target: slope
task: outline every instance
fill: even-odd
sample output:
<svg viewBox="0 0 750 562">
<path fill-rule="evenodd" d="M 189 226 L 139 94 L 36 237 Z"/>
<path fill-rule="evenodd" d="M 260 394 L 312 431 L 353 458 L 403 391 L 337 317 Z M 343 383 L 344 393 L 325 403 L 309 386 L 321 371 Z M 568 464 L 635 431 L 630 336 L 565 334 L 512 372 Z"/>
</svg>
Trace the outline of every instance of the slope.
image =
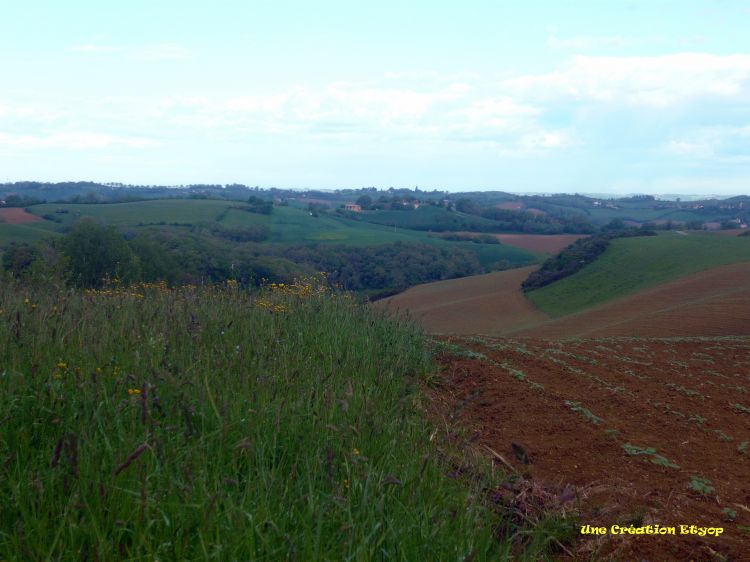
<svg viewBox="0 0 750 562">
<path fill-rule="evenodd" d="M 536 266 L 532 266 L 482 275 L 436 282 L 417 286 L 393 297 L 376 302 L 375 306 L 408 313 L 420 321 L 426 330 L 434 333 L 499 335 L 515 329 L 544 322 L 548 317 L 534 308 L 524 296 L 520 289 L 520 284 Z"/>
<path fill-rule="evenodd" d="M 750 261 L 722 266 L 677 279 L 601 305 L 588 310 L 551 321 L 532 328 L 522 328 L 513 335 L 549 338 L 630 336 L 661 337 L 750 335 Z"/>
</svg>

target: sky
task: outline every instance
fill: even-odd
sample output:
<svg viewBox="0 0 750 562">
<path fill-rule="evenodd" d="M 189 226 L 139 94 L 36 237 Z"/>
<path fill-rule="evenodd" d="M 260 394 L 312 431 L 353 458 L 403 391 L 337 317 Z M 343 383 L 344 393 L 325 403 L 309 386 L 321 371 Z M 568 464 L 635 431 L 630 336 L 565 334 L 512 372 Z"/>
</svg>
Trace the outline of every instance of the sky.
<svg viewBox="0 0 750 562">
<path fill-rule="evenodd" d="M 0 182 L 28 180 L 121 182 L 137 184 L 242 183 L 253 186 L 291 188 L 414 187 L 458 191 L 491 189 L 518 192 L 551 192 L 733 195 L 750 192 L 750 0 L 517 1 L 497 0 L 261 1 L 130 0 L 126 2 L 0 0 Z"/>
</svg>

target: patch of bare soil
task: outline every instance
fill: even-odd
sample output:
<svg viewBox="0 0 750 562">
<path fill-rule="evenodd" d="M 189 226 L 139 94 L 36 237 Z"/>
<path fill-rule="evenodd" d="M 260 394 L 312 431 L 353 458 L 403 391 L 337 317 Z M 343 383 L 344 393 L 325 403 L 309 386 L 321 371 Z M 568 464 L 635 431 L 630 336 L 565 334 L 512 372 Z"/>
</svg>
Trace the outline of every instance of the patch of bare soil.
<svg viewBox="0 0 750 562">
<path fill-rule="evenodd" d="M 569 341 L 466 337 L 440 338 L 455 347 L 439 357 L 443 375 L 439 388 L 431 395 L 435 415 L 451 418 L 477 436 L 478 445 L 492 449 L 528 481 L 572 497 L 581 523 L 598 527 L 658 525 L 677 528 L 677 536 L 582 535 L 570 550 L 576 560 L 750 560 L 750 338 L 676 338 L 670 339 L 616 338 Z M 725 528 L 722 536 L 680 535 L 680 525 Z"/>
<path fill-rule="evenodd" d="M 568 234 L 548 235 L 526 234 L 489 234 L 499 240 L 501 243 L 534 252 L 543 252 L 552 255 L 556 255 L 564 248 L 581 238 L 589 235 Z M 477 236 L 487 233 L 467 232 L 457 232 L 456 234 L 471 236 Z"/>
<path fill-rule="evenodd" d="M 0 222 L 4 222 L 10 224 L 18 224 L 32 222 L 37 222 L 43 220 L 41 217 L 28 212 L 24 208 L 7 207 L 5 208 L 0 208 Z"/>
</svg>

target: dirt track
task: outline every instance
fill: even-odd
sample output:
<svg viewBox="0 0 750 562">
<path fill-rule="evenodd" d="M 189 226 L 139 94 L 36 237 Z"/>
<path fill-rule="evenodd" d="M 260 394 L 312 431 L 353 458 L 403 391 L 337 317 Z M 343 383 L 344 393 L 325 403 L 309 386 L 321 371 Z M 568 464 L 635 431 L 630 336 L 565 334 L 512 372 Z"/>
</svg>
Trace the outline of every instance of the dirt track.
<svg viewBox="0 0 750 562">
<path fill-rule="evenodd" d="M 532 266 L 465 278 L 442 281 L 418 286 L 390 298 L 377 301 L 374 305 L 398 311 L 407 311 L 424 325 L 427 330 L 434 333 L 471 334 L 477 333 L 490 334 L 501 334 L 512 329 L 534 325 L 547 320 L 547 316 L 533 307 L 520 291 L 520 284 L 536 266 Z"/>
<path fill-rule="evenodd" d="M 615 552 L 624 560 L 717 560 L 712 551 L 739 560 L 750 560 L 748 531 L 750 523 L 750 371 L 750 338 L 658 340 L 654 339 L 621 339 L 556 342 L 529 339 L 441 338 L 459 347 L 439 358 L 445 372 L 441 387 L 433 396 L 435 413 L 451 418 L 480 437 L 478 443 L 488 446 L 510 461 L 527 478 L 562 493 L 568 484 L 575 487 L 575 498 L 567 508 L 580 511 L 581 523 L 598 526 L 659 524 L 665 526 L 688 524 L 726 528 L 723 537 L 585 537 L 576 544 L 576 560 L 607 559 Z M 511 444 L 520 444 L 532 462 L 526 465 L 515 456 Z M 705 479 L 704 493 L 689 489 L 696 477 Z M 484 355 L 468 358 L 467 350 Z"/>
<path fill-rule="evenodd" d="M 26 211 L 24 208 L 7 207 L 5 208 L 0 208 L 0 222 L 4 222 L 10 224 L 18 224 L 30 222 L 35 222 L 43 220 L 39 217 Z"/>
</svg>

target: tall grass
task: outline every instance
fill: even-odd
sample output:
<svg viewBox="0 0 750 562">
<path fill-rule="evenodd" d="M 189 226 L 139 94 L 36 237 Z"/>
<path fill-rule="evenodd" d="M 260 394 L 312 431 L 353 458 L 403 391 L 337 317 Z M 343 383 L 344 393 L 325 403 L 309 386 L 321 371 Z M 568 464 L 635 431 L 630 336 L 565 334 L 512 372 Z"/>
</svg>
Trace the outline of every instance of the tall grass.
<svg viewBox="0 0 750 562">
<path fill-rule="evenodd" d="M 510 546 L 497 540 L 501 515 L 479 501 L 476 486 L 446 477 L 446 468 L 437 459 L 417 393 L 419 379 L 431 368 L 422 336 L 412 325 L 384 317 L 344 296 L 329 294 L 317 283 L 272 288 L 253 296 L 234 287 L 169 289 L 157 285 L 86 293 L 59 288 L 27 288 L 5 281 L 0 294 L 0 560 L 464 560 L 502 557 Z"/>
</svg>

